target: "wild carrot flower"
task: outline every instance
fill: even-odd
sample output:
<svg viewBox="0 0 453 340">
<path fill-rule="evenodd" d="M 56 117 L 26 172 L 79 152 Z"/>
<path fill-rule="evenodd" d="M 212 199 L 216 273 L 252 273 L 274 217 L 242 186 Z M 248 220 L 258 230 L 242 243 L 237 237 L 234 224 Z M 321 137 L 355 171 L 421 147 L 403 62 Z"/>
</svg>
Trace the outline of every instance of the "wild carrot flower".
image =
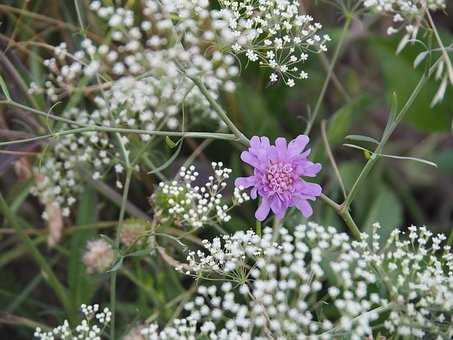
<svg viewBox="0 0 453 340">
<path fill-rule="evenodd" d="M 194 184 L 198 177 L 199 173 L 194 165 L 187 167 L 182 167 L 179 172 L 177 179 L 169 182 L 160 182 L 159 188 L 153 196 L 151 200 L 155 210 L 161 221 L 165 222 L 170 221 L 182 226 L 191 227 L 196 229 L 213 222 L 220 223 L 225 223 L 230 221 L 231 217 L 229 213 L 232 208 L 241 204 L 249 200 L 249 195 L 238 188 L 235 188 L 231 201 L 227 201 L 224 197 L 224 191 L 227 187 L 227 182 L 230 176 L 232 170 L 224 167 L 222 162 L 212 162 L 213 176 L 209 176 L 208 180 L 204 185 L 200 186 Z"/>
<path fill-rule="evenodd" d="M 39 327 L 35 329 L 34 338 L 40 340 L 52 340 L 75 339 L 96 340 L 100 340 L 106 328 L 110 324 L 112 313 L 108 308 L 101 309 L 98 304 L 92 305 L 87 305 L 83 304 L 80 309 L 83 316 L 82 322 L 72 328 L 67 319 L 60 325 L 55 328 L 48 331 L 44 331 Z"/>
<path fill-rule="evenodd" d="M 237 178 L 234 184 L 240 188 L 251 188 L 251 196 L 254 200 L 259 194 L 261 198 L 261 203 L 254 216 L 260 221 L 265 220 L 271 209 L 279 219 L 283 218 L 287 209 L 292 206 L 298 208 L 305 217 L 311 216 L 313 211 L 307 200 L 313 200 L 321 194 L 321 186 L 301 180 L 301 176 L 313 177 L 322 169 L 320 164 L 311 162 L 308 158 L 311 150 L 304 150 L 310 140 L 306 135 L 300 135 L 288 144 L 285 138 L 276 138 L 275 145 L 271 145 L 268 138 L 254 136 L 250 142 L 250 148 L 241 154 L 241 159 L 254 168 L 253 176 Z"/>
</svg>

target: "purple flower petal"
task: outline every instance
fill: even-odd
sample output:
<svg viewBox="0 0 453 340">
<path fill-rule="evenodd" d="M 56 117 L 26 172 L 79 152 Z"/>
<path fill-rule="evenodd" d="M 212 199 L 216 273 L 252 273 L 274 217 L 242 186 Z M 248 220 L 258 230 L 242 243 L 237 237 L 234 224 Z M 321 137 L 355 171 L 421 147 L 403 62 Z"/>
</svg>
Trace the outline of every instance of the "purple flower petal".
<svg viewBox="0 0 453 340">
<path fill-rule="evenodd" d="M 305 135 L 300 135 L 290 142 L 288 146 L 288 153 L 290 157 L 292 157 L 303 152 L 309 141 L 309 138 Z"/>
<path fill-rule="evenodd" d="M 256 219 L 260 221 L 264 221 L 268 215 L 270 211 L 270 206 L 268 200 L 265 198 L 264 197 L 261 201 L 260 205 L 255 213 L 255 215 Z"/>
<path fill-rule="evenodd" d="M 248 188 L 254 186 L 256 183 L 255 176 L 250 176 L 248 177 L 240 177 L 235 180 L 235 186 L 237 187 Z"/>
<path fill-rule="evenodd" d="M 280 137 L 276 139 L 275 143 L 275 147 L 279 160 L 284 160 L 287 156 L 287 150 L 288 152 L 287 146 L 287 142 L 285 138 Z"/>
<path fill-rule="evenodd" d="M 308 218 L 309 217 L 313 214 L 313 210 L 307 200 L 303 199 L 300 199 L 295 202 L 295 204 L 296 208 L 302 213 L 304 217 Z"/>
<path fill-rule="evenodd" d="M 257 157 L 253 154 L 247 151 L 245 151 L 241 153 L 241 160 L 250 165 L 254 167 L 258 167 L 260 166 L 260 162 L 259 162 Z"/>
<path fill-rule="evenodd" d="M 272 210 L 277 217 L 279 219 L 283 219 L 284 216 L 287 208 L 283 205 L 281 200 L 279 198 L 275 197 L 271 200 L 271 204 L 270 205 Z"/>
<path fill-rule="evenodd" d="M 320 195 L 322 191 L 322 187 L 319 185 L 315 183 L 303 182 L 302 184 L 302 188 L 300 192 L 303 195 L 307 196 L 316 197 Z"/>
<path fill-rule="evenodd" d="M 322 167 L 321 164 L 317 163 L 313 163 L 308 161 L 305 161 L 305 164 L 303 164 L 297 168 L 298 173 L 302 176 L 313 177 L 315 177 L 320 171 Z"/>
</svg>

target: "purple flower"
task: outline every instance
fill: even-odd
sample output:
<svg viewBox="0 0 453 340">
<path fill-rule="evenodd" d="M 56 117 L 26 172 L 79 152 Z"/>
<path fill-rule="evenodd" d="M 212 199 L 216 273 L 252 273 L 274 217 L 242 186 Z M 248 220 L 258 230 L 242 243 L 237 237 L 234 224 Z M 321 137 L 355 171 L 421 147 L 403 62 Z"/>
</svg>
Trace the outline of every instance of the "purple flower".
<svg viewBox="0 0 453 340">
<path fill-rule="evenodd" d="M 310 140 L 306 135 L 300 135 L 288 144 L 285 138 L 276 138 L 275 145 L 271 145 L 268 138 L 255 136 L 251 139 L 249 150 L 241 153 L 241 159 L 255 168 L 252 176 L 237 178 L 235 182 L 236 187 L 251 188 L 251 196 L 254 200 L 258 194 L 261 198 L 261 203 L 254 216 L 262 222 L 272 210 L 279 219 L 283 218 L 287 209 L 291 207 L 297 207 L 305 217 L 311 216 L 313 212 L 308 200 L 315 200 L 321 193 L 322 189 L 320 185 L 313 183 L 305 182 L 301 177 L 314 177 L 321 169 L 321 165 L 308 160 L 310 149 L 303 151 Z"/>
</svg>

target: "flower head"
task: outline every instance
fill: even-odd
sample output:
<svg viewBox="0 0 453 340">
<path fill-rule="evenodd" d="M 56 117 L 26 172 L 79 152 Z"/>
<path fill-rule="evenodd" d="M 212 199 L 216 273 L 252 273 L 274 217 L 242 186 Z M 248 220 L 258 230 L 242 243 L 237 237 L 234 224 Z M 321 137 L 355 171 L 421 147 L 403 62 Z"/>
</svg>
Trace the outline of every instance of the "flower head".
<svg viewBox="0 0 453 340">
<path fill-rule="evenodd" d="M 111 266 L 115 259 L 115 253 L 111 246 L 108 242 L 103 239 L 96 239 L 94 240 L 88 241 L 86 249 L 82 259 L 86 267 L 88 273 L 92 274 L 95 273 L 103 273 Z"/>
<path fill-rule="evenodd" d="M 261 204 L 255 214 L 256 218 L 261 221 L 265 219 L 271 210 L 281 219 L 289 207 L 297 207 L 305 217 L 311 216 L 313 211 L 307 200 L 313 200 L 321 194 L 321 186 L 301 180 L 301 176 L 314 177 L 321 169 L 321 165 L 308 160 L 310 150 L 304 151 L 309 141 L 308 136 L 300 135 L 288 144 L 285 138 L 276 138 L 275 145 L 271 145 L 268 138 L 254 136 L 250 142 L 250 148 L 241 154 L 241 159 L 255 168 L 252 176 L 238 178 L 235 182 L 236 187 L 251 188 L 251 197 L 256 198 L 258 194 L 261 198 Z"/>
</svg>

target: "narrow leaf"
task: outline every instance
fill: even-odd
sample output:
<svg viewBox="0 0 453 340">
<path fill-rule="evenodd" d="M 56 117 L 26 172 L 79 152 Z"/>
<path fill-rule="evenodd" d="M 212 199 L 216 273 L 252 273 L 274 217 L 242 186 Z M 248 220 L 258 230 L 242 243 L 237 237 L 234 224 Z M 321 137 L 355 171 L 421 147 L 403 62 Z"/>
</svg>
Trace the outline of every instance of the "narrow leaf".
<svg viewBox="0 0 453 340">
<path fill-rule="evenodd" d="M 397 54 L 399 54 L 405 48 L 409 41 L 409 36 L 407 33 L 401 40 L 397 48 L 396 53 Z"/>
<path fill-rule="evenodd" d="M 89 239 L 93 238 L 96 234 L 94 229 L 90 229 L 86 230 L 80 230 L 74 233 L 70 240 L 69 245 L 70 254 L 68 266 L 68 280 L 70 296 L 74 306 L 78 306 L 84 303 L 88 303 L 91 299 L 96 289 L 96 285 L 93 279 L 86 273 L 84 264 L 82 262 L 82 258 L 83 252 Z M 96 193 L 94 189 L 87 186 L 85 190 L 80 197 L 78 210 L 76 220 L 76 225 L 90 224 L 95 223 L 97 219 L 96 202 Z"/>
<path fill-rule="evenodd" d="M 424 61 L 427 56 L 429 55 L 429 51 L 426 51 L 419 53 L 417 57 L 415 59 L 413 63 L 414 68 L 417 68 L 420 63 Z"/>
<path fill-rule="evenodd" d="M 179 142 L 175 143 L 169 136 L 166 136 L 165 139 L 165 141 L 168 147 L 172 149 L 176 148 Z"/>
<path fill-rule="evenodd" d="M 392 92 L 391 105 L 389 118 L 386 125 L 386 129 L 388 128 L 390 124 L 394 121 L 397 115 L 398 111 L 398 96 L 396 92 L 394 91 Z"/>
<path fill-rule="evenodd" d="M 365 152 L 369 152 L 369 153 L 373 154 L 373 152 L 365 148 L 354 144 L 349 144 L 347 143 L 342 145 L 348 147 L 361 150 Z"/>
<path fill-rule="evenodd" d="M 358 141 L 368 142 L 376 144 L 379 144 L 379 141 L 371 137 L 362 135 L 349 135 L 344 138 L 346 139 Z"/>
<path fill-rule="evenodd" d="M 1 75 L 0 76 L 0 86 L 5 97 L 9 100 L 11 100 L 10 94 L 5 81 Z"/>
<path fill-rule="evenodd" d="M 447 89 L 448 81 L 448 80 L 446 76 L 441 83 L 441 84 L 436 93 L 431 103 L 431 108 L 435 106 L 443 100 Z"/>
<path fill-rule="evenodd" d="M 121 267 L 123 263 L 124 259 L 124 257 L 122 256 L 118 258 L 113 265 L 111 269 L 107 271 L 108 273 L 118 271 Z"/>
<path fill-rule="evenodd" d="M 148 249 L 141 249 L 143 250 L 138 250 L 127 254 L 125 257 L 140 257 L 145 256 L 150 254 L 150 250 Z"/>
<path fill-rule="evenodd" d="M 432 166 L 437 168 L 438 167 L 436 163 L 426 160 L 414 157 L 396 156 L 394 155 L 378 154 L 383 157 L 401 160 L 409 160 L 414 161 L 428 165 Z"/>
</svg>

